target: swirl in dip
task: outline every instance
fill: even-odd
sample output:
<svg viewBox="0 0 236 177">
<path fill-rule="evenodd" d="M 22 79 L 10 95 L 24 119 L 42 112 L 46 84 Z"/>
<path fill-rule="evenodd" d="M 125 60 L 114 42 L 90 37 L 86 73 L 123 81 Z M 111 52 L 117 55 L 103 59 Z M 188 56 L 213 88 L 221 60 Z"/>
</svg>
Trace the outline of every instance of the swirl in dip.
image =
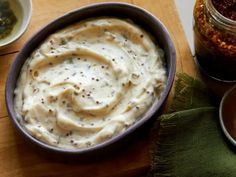
<svg viewBox="0 0 236 177">
<path fill-rule="evenodd" d="M 15 98 L 14 102 L 17 115 L 20 122 L 31 135 L 37 139 L 47 144 L 58 147 L 68 149 L 86 148 L 103 142 L 123 132 L 140 118 L 160 96 L 165 86 L 166 78 L 166 70 L 163 64 L 163 51 L 157 46 L 146 32 L 132 22 L 114 18 L 105 17 L 103 18 L 89 19 L 70 26 L 51 35 L 36 49 L 26 61 L 20 74 L 15 91 Z"/>
</svg>

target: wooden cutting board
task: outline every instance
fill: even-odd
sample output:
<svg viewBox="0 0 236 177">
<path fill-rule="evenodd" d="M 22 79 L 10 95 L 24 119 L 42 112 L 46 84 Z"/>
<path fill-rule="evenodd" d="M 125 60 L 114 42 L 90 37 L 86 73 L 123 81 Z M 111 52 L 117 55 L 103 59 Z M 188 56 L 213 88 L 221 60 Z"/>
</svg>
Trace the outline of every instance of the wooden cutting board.
<svg viewBox="0 0 236 177">
<path fill-rule="evenodd" d="M 148 135 L 145 135 L 130 144 L 129 147 L 125 147 L 109 157 L 93 160 L 93 159 L 89 162 L 66 163 L 53 160 L 39 154 L 34 148 L 30 147 L 14 129 L 7 115 L 4 96 L 5 82 L 9 68 L 16 55 L 20 50 L 23 44 L 28 40 L 30 36 L 51 21 L 67 12 L 85 5 L 96 2 L 105 2 L 100 0 L 33 0 L 33 14 L 30 25 L 27 31 L 20 40 L 3 50 L 0 50 L 0 177 L 73 177 L 77 176 L 84 177 L 119 177 L 138 176 L 149 168 L 150 161 L 149 152 L 149 144 Z M 134 4 L 144 8 L 160 19 L 168 29 L 174 42 L 177 53 L 177 72 L 185 72 L 193 76 L 197 74 L 193 61 L 177 12 L 175 7 L 174 0 L 124 0 L 121 2 L 126 2 Z M 167 104 L 171 101 L 171 96 Z"/>
</svg>

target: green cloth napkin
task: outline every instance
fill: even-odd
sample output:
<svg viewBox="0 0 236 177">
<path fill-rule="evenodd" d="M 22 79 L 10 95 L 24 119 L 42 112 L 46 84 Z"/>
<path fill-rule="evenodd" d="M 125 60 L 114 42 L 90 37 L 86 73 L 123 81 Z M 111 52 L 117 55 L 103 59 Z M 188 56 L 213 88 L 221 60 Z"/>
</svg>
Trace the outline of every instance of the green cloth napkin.
<svg viewBox="0 0 236 177">
<path fill-rule="evenodd" d="M 233 147 L 225 138 L 221 130 L 218 119 L 218 108 L 212 104 L 208 91 L 203 83 L 185 74 L 178 74 L 176 83 L 175 84 L 175 93 L 174 100 L 168 114 L 162 115 L 152 132 L 153 142 L 151 156 L 152 154 L 152 162 L 150 170 L 146 176 L 149 177 L 232 177 L 236 176 L 236 155 Z"/>
</svg>

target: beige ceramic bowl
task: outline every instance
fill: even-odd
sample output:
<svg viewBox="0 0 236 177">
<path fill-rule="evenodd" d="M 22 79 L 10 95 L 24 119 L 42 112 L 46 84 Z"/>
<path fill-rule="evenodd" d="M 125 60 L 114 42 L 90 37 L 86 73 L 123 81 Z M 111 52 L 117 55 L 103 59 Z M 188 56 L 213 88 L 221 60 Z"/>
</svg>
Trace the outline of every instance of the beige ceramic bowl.
<svg viewBox="0 0 236 177">
<path fill-rule="evenodd" d="M 10 35 L 9 35 L 5 38 L 0 40 L 0 49 L 7 46 L 11 44 L 20 38 L 26 30 L 29 24 L 32 13 L 32 4 L 31 0 L 8 0 L 10 5 L 10 7 L 13 11 L 17 18 L 17 22 L 13 29 L 13 30 Z"/>
</svg>

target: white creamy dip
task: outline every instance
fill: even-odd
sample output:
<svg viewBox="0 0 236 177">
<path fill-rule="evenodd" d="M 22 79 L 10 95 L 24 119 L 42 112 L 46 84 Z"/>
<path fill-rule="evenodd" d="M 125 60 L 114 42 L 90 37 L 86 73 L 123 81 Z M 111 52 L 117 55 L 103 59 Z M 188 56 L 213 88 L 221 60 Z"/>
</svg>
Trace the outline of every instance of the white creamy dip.
<svg viewBox="0 0 236 177">
<path fill-rule="evenodd" d="M 101 18 L 91 19 L 72 25 L 49 36 L 31 55 L 26 61 L 20 74 L 15 92 L 15 108 L 19 121 L 32 136 L 41 141 L 47 144 L 61 148 L 72 149 L 83 148 L 96 145 L 105 141 L 124 131 L 138 120 L 141 115 L 148 110 L 153 103 L 159 98 L 165 86 L 166 78 L 166 70 L 163 64 L 163 53 L 146 32 L 136 25 L 131 22 L 114 18 L 105 17 Z"/>
</svg>

